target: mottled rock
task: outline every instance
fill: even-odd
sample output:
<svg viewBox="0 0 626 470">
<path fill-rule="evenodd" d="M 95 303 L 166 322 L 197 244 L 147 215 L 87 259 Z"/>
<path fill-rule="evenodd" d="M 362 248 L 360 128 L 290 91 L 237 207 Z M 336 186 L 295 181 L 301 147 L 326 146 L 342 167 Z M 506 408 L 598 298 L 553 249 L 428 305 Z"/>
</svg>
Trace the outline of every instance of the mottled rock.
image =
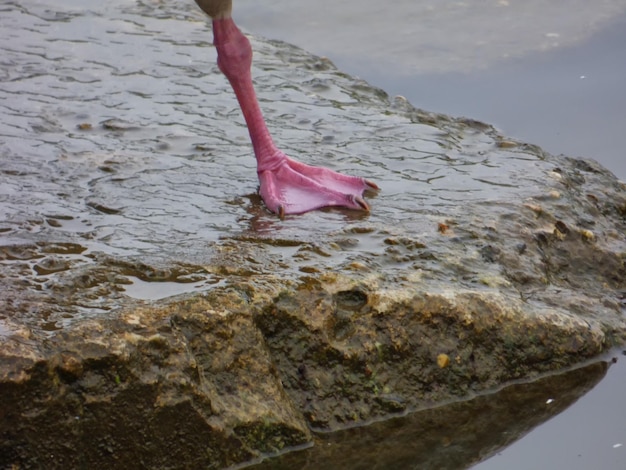
<svg viewBox="0 0 626 470">
<path fill-rule="evenodd" d="M 535 146 L 508 139 L 488 124 L 426 112 L 336 70 L 329 62 L 282 43 L 256 39 L 254 76 L 264 111 L 281 147 L 297 159 L 374 179 L 383 189 L 370 197 L 372 214 L 327 210 L 281 220 L 266 211 L 256 193 L 257 180 L 248 136 L 230 87 L 217 70 L 206 21 L 193 4 L 133 5 L 119 0 L 88 8 L 56 7 L 53 12 L 37 1 L 8 6 L 0 17 L 0 45 L 8 65 L 0 78 L 0 264 L 0 467 L 221 468 L 313 443 L 315 430 L 334 431 L 485 393 L 570 368 L 626 340 L 626 196 L 625 185 L 593 160 L 548 155 Z"/>
<path fill-rule="evenodd" d="M 312 427 L 325 430 L 336 429 L 380 418 L 392 412 L 407 411 L 490 390 L 510 381 L 535 377 L 541 373 L 562 368 L 598 354 L 606 347 L 606 338 L 600 326 L 557 310 L 534 308 L 521 301 L 499 295 L 470 292 L 444 293 L 425 293 L 407 286 L 397 290 L 381 290 L 364 282 L 345 291 L 347 285 L 330 283 L 317 290 L 306 290 L 280 296 L 256 318 L 283 379 L 283 384 Z M 363 297 L 363 303 L 349 307 L 341 300 L 347 297 Z M 446 355 L 451 359 L 447 367 L 441 367 L 439 355 Z"/>
<path fill-rule="evenodd" d="M 284 392 L 271 357 L 250 315 L 237 313 L 248 309 L 239 296 L 223 292 L 218 302 L 199 300 L 178 303 L 164 309 L 140 308 L 109 319 L 83 322 L 44 341 L 35 341 L 16 332 L 3 341 L 0 383 L 2 424 L 0 428 L 0 461 L 3 466 L 10 464 L 41 465 L 47 468 L 98 468 L 105 463 L 118 468 L 127 468 L 140 462 L 144 468 L 173 468 L 188 467 L 221 468 L 303 444 L 311 439 L 306 422 Z"/>
</svg>

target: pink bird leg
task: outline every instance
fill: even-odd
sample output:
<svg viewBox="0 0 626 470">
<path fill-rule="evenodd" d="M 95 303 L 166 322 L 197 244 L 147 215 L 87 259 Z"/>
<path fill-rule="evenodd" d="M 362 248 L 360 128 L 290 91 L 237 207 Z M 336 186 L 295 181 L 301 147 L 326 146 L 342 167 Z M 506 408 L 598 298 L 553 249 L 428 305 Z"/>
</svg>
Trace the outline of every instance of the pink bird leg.
<svg viewBox="0 0 626 470">
<path fill-rule="evenodd" d="M 367 189 L 379 189 L 375 183 L 359 177 L 343 175 L 326 168 L 311 166 L 298 162 L 288 157 L 276 147 L 267 128 L 256 97 L 251 78 L 252 49 L 249 41 L 241 32 L 230 17 L 213 18 L 214 43 L 218 54 L 218 66 L 230 82 L 240 104 L 249 132 L 257 161 L 257 171 L 260 183 L 260 194 L 269 210 L 282 216 L 286 214 L 297 214 L 329 206 L 339 206 L 354 209 L 369 211 L 369 206 L 363 198 L 363 192 Z"/>
</svg>

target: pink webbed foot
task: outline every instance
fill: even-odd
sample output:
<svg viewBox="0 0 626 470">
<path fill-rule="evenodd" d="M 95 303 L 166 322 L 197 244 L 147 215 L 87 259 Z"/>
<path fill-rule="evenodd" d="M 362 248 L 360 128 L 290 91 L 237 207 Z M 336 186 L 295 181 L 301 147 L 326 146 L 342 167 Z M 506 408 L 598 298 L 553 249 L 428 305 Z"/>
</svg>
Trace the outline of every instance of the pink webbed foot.
<svg viewBox="0 0 626 470">
<path fill-rule="evenodd" d="M 250 71 L 252 52 L 250 42 L 241 32 L 229 16 L 213 19 L 214 41 L 218 55 L 218 66 L 230 82 L 240 104 L 250 135 L 257 161 L 257 171 L 260 182 L 260 194 L 268 208 L 282 217 L 287 214 L 298 214 L 329 206 L 340 206 L 348 208 L 369 211 L 369 206 L 362 197 L 365 189 L 378 189 L 375 184 L 362 178 L 343 175 L 326 168 L 310 166 L 290 159 L 277 149 L 272 140 L 262 115 L 253 86 Z"/>
<path fill-rule="evenodd" d="M 326 207 L 334 206 L 360 210 L 369 211 L 369 206 L 363 198 L 363 192 L 368 189 L 378 189 L 376 184 L 363 178 L 341 174 L 327 168 L 307 165 L 285 156 L 281 153 L 280 163 L 272 169 L 262 170 L 258 172 L 260 183 L 260 193 L 268 209 L 282 217 L 287 214 L 298 214 Z"/>
</svg>

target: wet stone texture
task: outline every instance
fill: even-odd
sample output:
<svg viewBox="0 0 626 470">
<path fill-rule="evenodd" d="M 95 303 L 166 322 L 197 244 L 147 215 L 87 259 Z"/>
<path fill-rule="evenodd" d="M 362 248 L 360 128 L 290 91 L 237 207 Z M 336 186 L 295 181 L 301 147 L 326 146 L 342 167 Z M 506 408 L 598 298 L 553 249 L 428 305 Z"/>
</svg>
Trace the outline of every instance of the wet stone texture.
<svg viewBox="0 0 626 470">
<path fill-rule="evenodd" d="M 338 430 L 495 390 L 510 382 L 527 381 L 581 363 L 626 340 L 626 187 L 595 161 L 548 155 L 534 146 L 506 138 L 486 124 L 421 111 L 333 68 L 332 63 L 288 45 L 254 38 L 254 78 L 264 112 L 279 145 L 294 158 L 373 179 L 382 189 L 369 197 L 372 214 L 330 210 L 279 219 L 266 211 L 256 193 L 255 165 L 246 129 L 230 87 L 217 70 L 208 23 L 192 2 L 65 2 L 62 7 L 50 2 L 5 2 L 0 8 L 0 284 L 0 466 L 26 468 L 130 468 L 221 468 L 313 443 L 316 430 Z"/>
</svg>

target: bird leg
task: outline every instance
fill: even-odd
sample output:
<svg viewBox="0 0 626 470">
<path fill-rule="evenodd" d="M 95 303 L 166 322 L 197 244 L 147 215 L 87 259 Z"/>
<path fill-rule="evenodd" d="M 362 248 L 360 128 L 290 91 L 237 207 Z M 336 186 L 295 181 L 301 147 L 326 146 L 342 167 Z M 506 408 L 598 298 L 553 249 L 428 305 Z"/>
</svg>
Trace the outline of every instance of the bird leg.
<svg viewBox="0 0 626 470">
<path fill-rule="evenodd" d="M 301 213 L 329 206 L 338 206 L 369 211 L 369 207 L 363 198 L 364 189 L 378 189 L 374 183 L 359 177 L 343 175 L 327 168 L 311 166 L 292 160 L 276 147 L 267 128 L 256 97 L 251 78 L 252 48 L 249 41 L 240 31 L 229 16 L 213 18 L 214 44 L 217 50 L 219 68 L 229 80 L 241 107 L 249 132 L 257 161 L 257 171 L 260 183 L 260 194 L 269 210 L 280 215 Z"/>
</svg>

